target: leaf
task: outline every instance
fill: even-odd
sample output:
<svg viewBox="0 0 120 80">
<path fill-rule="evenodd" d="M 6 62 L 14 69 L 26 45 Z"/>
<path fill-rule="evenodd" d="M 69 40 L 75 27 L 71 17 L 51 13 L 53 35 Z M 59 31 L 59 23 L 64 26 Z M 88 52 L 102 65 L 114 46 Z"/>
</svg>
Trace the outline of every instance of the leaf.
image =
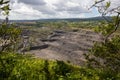
<svg viewBox="0 0 120 80">
<path fill-rule="evenodd" d="M 110 1 L 108 2 L 106 2 L 106 8 L 109 8 L 111 3 Z"/>
<path fill-rule="evenodd" d="M 7 1 L 1 0 L 0 3 L 0 5 L 6 4 L 10 2 L 11 1 Z"/>
<path fill-rule="evenodd" d="M 1 0 L 0 3 L 1 6 L 3 4 L 3 0 Z"/>
<path fill-rule="evenodd" d="M 2 3 L 5 4 L 9 3 L 9 1 L 5 1 L 5 2 Z"/>
<path fill-rule="evenodd" d="M 10 10 L 9 5 L 7 5 L 0 8 L 3 10 Z"/>
<path fill-rule="evenodd" d="M 95 4 L 99 1 L 95 0 Z"/>
</svg>

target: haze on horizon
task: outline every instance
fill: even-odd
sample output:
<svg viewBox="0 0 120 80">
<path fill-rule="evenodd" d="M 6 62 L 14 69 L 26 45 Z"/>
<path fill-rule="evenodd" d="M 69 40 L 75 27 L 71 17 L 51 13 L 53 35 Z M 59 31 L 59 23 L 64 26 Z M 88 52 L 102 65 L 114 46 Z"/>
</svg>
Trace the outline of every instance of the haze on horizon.
<svg viewBox="0 0 120 80">
<path fill-rule="evenodd" d="M 57 18 L 82 18 L 95 17 L 100 15 L 97 11 L 97 9 L 93 8 L 89 10 L 88 9 L 94 2 L 96 0 L 10 0 L 10 7 L 12 10 L 10 12 L 9 18 L 13 20 L 20 20 L 27 19 L 25 20 L 40 19 Z M 120 1 L 118 0 L 105 0 L 107 1 L 111 1 L 111 7 L 119 6 L 120 5 Z M 0 16 L 0 18 L 5 18 L 2 16 Z"/>
</svg>

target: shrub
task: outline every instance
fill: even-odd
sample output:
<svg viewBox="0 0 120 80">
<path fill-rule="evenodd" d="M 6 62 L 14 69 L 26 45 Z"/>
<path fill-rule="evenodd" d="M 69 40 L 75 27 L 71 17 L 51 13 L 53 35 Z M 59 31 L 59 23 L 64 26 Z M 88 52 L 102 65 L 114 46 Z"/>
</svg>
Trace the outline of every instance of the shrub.
<svg viewBox="0 0 120 80">
<path fill-rule="evenodd" d="M 0 61 L 0 80 L 31 80 L 119 80 L 120 78 L 120 73 L 118 74 L 117 75 L 103 70 L 101 69 L 95 69 L 85 68 L 69 64 L 62 61 L 51 61 L 40 59 L 33 58 L 28 55 L 23 55 L 11 53 L 2 53 L 1 56 L 0 56 L 4 63 L 4 64 L 5 67 L 3 67 Z"/>
</svg>

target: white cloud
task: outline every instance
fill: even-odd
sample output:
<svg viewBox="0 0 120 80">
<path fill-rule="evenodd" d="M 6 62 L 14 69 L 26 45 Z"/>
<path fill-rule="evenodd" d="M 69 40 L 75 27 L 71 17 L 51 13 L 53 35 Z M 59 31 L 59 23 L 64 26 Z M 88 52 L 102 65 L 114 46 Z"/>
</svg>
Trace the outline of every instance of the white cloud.
<svg viewBox="0 0 120 80">
<path fill-rule="evenodd" d="M 96 0 L 81 0 L 83 1 L 79 0 L 33 0 L 35 1 L 29 0 L 11 0 L 11 9 L 12 9 L 10 13 L 10 19 L 33 19 L 48 18 L 69 18 L 88 17 L 85 15 L 89 12 L 88 9 L 94 2 Z M 112 2 L 112 7 L 118 6 L 120 4 L 119 0 L 111 0 Z M 97 15 L 96 13 L 95 15 Z M 90 18 L 90 15 L 89 16 Z"/>
<path fill-rule="evenodd" d="M 89 12 L 86 10 L 88 9 L 83 6 L 81 6 L 80 1 L 78 4 L 77 0 L 73 1 L 75 0 L 65 0 L 67 1 L 63 0 L 34 0 L 36 1 L 32 3 L 32 1 L 26 0 L 11 0 L 12 5 L 11 6 L 12 9 L 10 13 L 10 19 L 32 19 L 47 18 L 70 18 L 77 17 L 75 18 L 80 17 L 84 17 L 86 16 L 82 13 L 87 12 Z M 40 4 L 37 4 L 38 3 Z"/>
</svg>

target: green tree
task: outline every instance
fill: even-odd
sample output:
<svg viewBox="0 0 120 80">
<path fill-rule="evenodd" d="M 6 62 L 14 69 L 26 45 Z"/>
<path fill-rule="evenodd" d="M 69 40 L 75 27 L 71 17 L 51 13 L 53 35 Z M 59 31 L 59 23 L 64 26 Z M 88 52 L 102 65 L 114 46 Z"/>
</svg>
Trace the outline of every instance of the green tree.
<svg viewBox="0 0 120 80">
<path fill-rule="evenodd" d="M 86 59 L 87 57 L 89 67 L 95 67 L 103 69 L 108 75 L 108 73 L 116 75 L 120 73 L 120 38 L 119 34 L 118 36 L 113 36 L 111 39 L 110 37 L 115 31 L 116 33 L 116 31 L 120 25 L 120 6 L 118 6 L 114 8 L 110 8 L 111 4 L 111 2 L 106 2 L 106 0 L 99 0 L 101 1 L 96 1 L 94 5 L 91 7 L 96 7 L 101 15 L 104 17 L 105 21 L 102 21 L 102 22 L 99 27 L 96 28 L 96 31 L 100 33 L 104 36 L 104 41 L 100 43 L 96 43 L 92 49 L 91 49 L 90 53 L 86 55 Z M 107 15 L 109 14 L 113 15 L 114 14 L 116 15 L 111 20 L 106 17 L 106 15 Z"/>
<path fill-rule="evenodd" d="M 5 59 L 5 56 L 9 55 L 8 54 L 9 52 L 9 54 L 14 51 L 15 47 L 14 47 L 16 43 L 19 39 L 20 31 L 17 27 L 16 29 L 13 24 L 9 24 L 8 18 L 10 9 L 9 6 L 9 1 L 4 0 L 0 0 L 0 8 L 1 14 L 5 16 L 6 17 L 5 21 L 0 23 L 0 69 L 2 69 L 2 72 L 0 70 L 0 75 L 2 75 L 3 74 L 5 77 L 11 73 L 8 73 L 7 75 L 8 69 L 8 68 L 11 64 L 12 67 L 14 63 L 11 63 L 11 59 L 12 57 Z M 12 68 L 11 66 L 11 70 L 8 72 L 11 72 Z"/>
<path fill-rule="evenodd" d="M 100 1 L 95 1 L 95 3 L 89 8 L 95 7 L 99 10 L 98 11 L 102 16 L 105 20 L 106 21 L 104 21 L 99 25 L 103 25 L 99 27 L 96 28 L 98 28 L 97 31 L 102 33 L 105 37 L 104 41 L 105 39 L 105 42 L 107 42 L 109 37 L 115 32 L 116 32 L 116 31 L 118 28 L 120 24 L 120 6 L 119 6 L 112 8 L 111 6 L 111 2 L 110 1 L 102 0 L 98 0 Z M 110 15 L 111 17 L 111 19 L 106 17 L 107 16 Z"/>
<path fill-rule="evenodd" d="M 9 24 L 8 18 L 10 9 L 9 6 L 9 1 L 3 0 L 1 0 L 0 3 L 0 8 L 1 12 L 6 18 L 4 22 L 1 22 L 0 27 L 0 52 L 2 52 L 6 50 L 11 50 L 13 46 L 16 42 L 17 41 L 18 41 L 19 36 L 18 35 L 20 34 L 20 30 L 17 28 L 15 28 L 13 24 Z"/>
</svg>

